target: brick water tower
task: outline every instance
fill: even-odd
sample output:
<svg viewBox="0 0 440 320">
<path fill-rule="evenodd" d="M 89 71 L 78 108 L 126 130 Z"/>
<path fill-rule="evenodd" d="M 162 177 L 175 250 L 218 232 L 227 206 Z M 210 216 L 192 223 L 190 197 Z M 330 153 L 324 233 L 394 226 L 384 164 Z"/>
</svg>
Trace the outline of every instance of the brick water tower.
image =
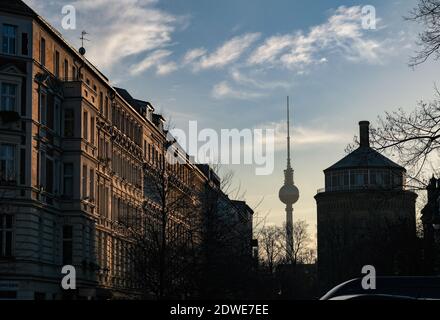
<svg viewBox="0 0 440 320">
<path fill-rule="evenodd" d="M 374 265 L 378 275 L 410 275 L 415 269 L 415 244 L 416 236 L 415 203 L 417 195 L 413 192 L 406 189 L 406 170 L 369 146 L 369 121 L 360 121 L 360 146 L 341 160 L 324 171 L 325 177 L 325 188 L 319 191 L 315 197 L 317 205 L 318 251 L 318 279 L 321 292 L 325 292 L 338 284 L 356 277 L 360 277 L 363 265 Z"/>
</svg>

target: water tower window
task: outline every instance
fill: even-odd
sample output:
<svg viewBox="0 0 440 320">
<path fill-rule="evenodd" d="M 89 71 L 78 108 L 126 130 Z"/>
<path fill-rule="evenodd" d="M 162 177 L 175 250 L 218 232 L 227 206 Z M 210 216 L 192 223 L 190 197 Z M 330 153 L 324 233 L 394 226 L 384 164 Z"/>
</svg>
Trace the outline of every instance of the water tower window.
<svg viewBox="0 0 440 320">
<path fill-rule="evenodd" d="M 353 170 L 351 176 L 351 181 L 350 181 L 352 186 L 363 186 L 368 184 L 368 170 Z"/>
</svg>

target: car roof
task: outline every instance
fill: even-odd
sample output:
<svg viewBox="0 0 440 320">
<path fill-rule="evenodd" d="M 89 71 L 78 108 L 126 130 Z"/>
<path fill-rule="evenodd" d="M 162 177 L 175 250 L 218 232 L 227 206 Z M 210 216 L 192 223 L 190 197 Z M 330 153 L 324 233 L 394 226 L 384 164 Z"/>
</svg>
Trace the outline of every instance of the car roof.
<svg viewBox="0 0 440 320">
<path fill-rule="evenodd" d="M 321 300 L 328 300 L 338 296 L 368 294 L 385 294 L 405 296 L 429 298 L 440 298 L 440 277 L 376 277 L 376 289 L 370 290 L 366 290 L 362 288 L 362 278 L 352 279 L 337 286 L 332 289 L 321 298 Z"/>
</svg>

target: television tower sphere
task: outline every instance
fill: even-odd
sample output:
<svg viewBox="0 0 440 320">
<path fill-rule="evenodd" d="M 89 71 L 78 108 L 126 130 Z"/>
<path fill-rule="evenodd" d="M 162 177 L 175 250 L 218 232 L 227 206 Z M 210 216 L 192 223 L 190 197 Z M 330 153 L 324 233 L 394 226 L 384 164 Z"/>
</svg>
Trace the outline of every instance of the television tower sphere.
<svg viewBox="0 0 440 320">
<path fill-rule="evenodd" d="M 279 197 L 280 201 L 287 205 L 288 204 L 293 204 L 297 202 L 299 198 L 299 192 L 298 188 L 294 185 L 288 185 L 288 184 L 282 186 L 279 191 Z"/>
</svg>

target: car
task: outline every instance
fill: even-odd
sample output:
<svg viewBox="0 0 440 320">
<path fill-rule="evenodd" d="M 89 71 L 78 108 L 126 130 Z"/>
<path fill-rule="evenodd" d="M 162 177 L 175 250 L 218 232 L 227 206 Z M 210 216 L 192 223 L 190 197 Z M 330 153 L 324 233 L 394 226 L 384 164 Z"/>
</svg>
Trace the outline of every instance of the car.
<svg viewBox="0 0 440 320">
<path fill-rule="evenodd" d="M 440 300 L 440 277 L 395 276 L 389 277 L 376 277 L 376 289 L 363 289 L 362 284 L 362 278 L 353 279 L 343 283 L 335 287 L 326 293 L 320 300 Z"/>
</svg>

